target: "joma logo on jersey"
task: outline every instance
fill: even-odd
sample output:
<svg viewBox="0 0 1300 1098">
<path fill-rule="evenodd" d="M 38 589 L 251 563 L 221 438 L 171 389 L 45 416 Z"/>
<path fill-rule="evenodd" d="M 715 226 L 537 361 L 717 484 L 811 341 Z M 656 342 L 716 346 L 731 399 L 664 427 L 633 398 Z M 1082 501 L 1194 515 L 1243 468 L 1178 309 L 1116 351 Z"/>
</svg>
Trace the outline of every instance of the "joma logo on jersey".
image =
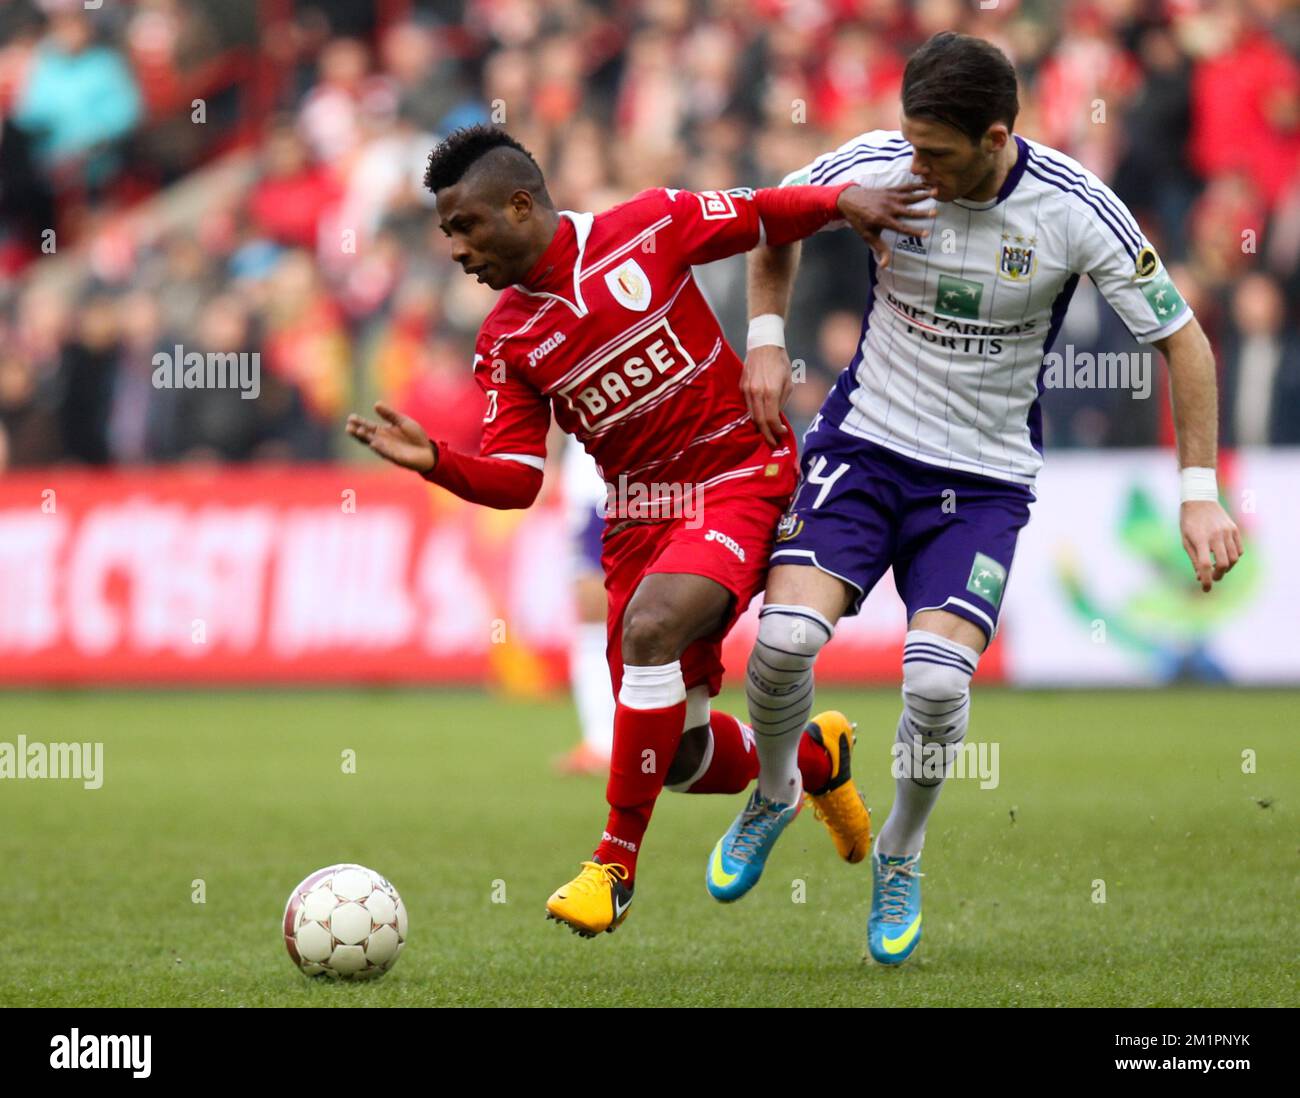
<svg viewBox="0 0 1300 1098">
<path fill-rule="evenodd" d="M 562 331 L 557 331 L 528 353 L 528 367 L 535 367 L 542 358 L 563 343 L 566 338 Z"/>
<path fill-rule="evenodd" d="M 591 366 L 558 392 L 569 407 L 580 419 L 584 428 L 589 431 L 606 428 L 678 385 L 696 369 L 696 363 L 682 345 L 665 317 L 647 330 L 623 344 Z"/>
<path fill-rule="evenodd" d="M 735 555 L 743 563 L 746 559 L 743 547 L 733 538 L 719 531 L 710 529 L 705 536 L 705 542 L 717 542 Z"/>
</svg>

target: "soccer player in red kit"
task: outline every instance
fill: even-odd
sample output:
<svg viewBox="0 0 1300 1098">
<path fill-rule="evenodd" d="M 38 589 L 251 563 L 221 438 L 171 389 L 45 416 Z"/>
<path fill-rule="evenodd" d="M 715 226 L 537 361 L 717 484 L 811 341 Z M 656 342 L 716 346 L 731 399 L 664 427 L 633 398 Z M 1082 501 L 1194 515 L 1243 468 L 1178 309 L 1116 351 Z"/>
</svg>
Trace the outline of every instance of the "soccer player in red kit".
<svg viewBox="0 0 1300 1098">
<path fill-rule="evenodd" d="M 527 508 L 540 490 L 550 416 L 594 456 L 611 491 L 601 560 L 606 574 L 610 670 L 617 703 L 608 787 L 609 821 L 590 861 L 548 900 L 547 913 L 586 937 L 618 927 L 631 901 L 638 854 L 654 804 L 664 786 L 690 792 L 740 792 L 758 773 L 751 731 L 734 717 L 708 710 L 721 684 L 721 639 L 763 585 L 774 531 L 797 482 L 794 444 L 766 442 L 753 425 L 740 385 L 742 367 L 692 278 L 691 267 L 750 249 L 802 239 L 834 220 L 845 220 L 870 241 L 883 228 L 900 228 L 912 198 L 842 186 L 695 193 L 655 188 L 601 214 L 556 211 L 534 158 L 503 130 L 478 126 L 456 131 L 432 151 L 425 177 L 457 264 L 502 294 L 477 337 L 474 372 L 488 399 L 479 456 L 462 455 L 430 439 L 415 421 L 377 403 L 378 422 L 351 415 L 347 432 L 377 453 L 470 501 L 497 508 Z M 826 715 L 810 724 L 799 753 L 801 779 L 843 856 L 856 862 L 868 848 L 870 819 L 849 775 L 850 727 L 840 714 Z M 792 816 L 802 796 L 786 804 L 757 803 L 752 820 L 756 842 L 775 819 Z"/>
</svg>

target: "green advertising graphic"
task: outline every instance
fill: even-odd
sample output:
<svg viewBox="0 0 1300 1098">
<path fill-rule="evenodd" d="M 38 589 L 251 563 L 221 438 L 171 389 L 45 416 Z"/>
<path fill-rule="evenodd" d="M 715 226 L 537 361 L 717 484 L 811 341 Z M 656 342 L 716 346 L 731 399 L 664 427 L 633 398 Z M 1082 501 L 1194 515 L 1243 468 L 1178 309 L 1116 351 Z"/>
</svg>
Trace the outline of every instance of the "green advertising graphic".
<svg viewBox="0 0 1300 1098">
<path fill-rule="evenodd" d="M 1089 629 L 1103 622 L 1107 638 L 1147 658 L 1161 680 L 1227 681 L 1228 676 L 1207 649 L 1210 638 L 1226 622 L 1239 615 L 1258 593 L 1262 564 L 1256 547 L 1251 545 L 1231 572 L 1231 581 L 1216 586 L 1210 597 L 1201 590 L 1181 542 L 1177 513 L 1161 512 L 1143 486 L 1130 487 L 1115 535 L 1125 552 L 1143 564 L 1148 582 L 1123 597 L 1114 590 L 1105 574 L 1096 574 L 1066 551 L 1058 554 L 1056 572 L 1072 611 Z"/>
</svg>

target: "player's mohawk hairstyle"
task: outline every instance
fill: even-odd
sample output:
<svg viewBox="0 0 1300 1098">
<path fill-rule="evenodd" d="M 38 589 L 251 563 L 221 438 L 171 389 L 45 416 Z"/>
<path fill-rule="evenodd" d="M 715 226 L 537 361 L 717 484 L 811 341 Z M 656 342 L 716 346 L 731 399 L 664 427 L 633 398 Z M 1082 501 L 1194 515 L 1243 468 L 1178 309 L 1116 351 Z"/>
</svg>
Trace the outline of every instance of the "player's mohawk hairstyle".
<svg viewBox="0 0 1300 1098">
<path fill-rule="evenodd" d="M 934 120 L 956 128 L 974 142 L 979 141 L 991 125 L 1000 121 L 1012 128 L 1019 111 L 1017 78 L 1013 65 L 997 47 L 982 39 L 953 32 L 942 32 L 932 37 L 908 59 L 901 88 L 903 112 L 907 117 Z"/>
<path fill-rule="evenodd" d="M 457 184 L 478 161 L 497 150 L 507 150 L 506 155 L 494 157 L 493 174 L 514 187 L 527 190 L 546 205 L 551 205 L 542 171 L 533 156 L 525 147 L 503 130 L 496 127 L 480 124 L 456 129 L 430 152 L 424 176 L 424 185 L 431 193 Z"/>
</svg>

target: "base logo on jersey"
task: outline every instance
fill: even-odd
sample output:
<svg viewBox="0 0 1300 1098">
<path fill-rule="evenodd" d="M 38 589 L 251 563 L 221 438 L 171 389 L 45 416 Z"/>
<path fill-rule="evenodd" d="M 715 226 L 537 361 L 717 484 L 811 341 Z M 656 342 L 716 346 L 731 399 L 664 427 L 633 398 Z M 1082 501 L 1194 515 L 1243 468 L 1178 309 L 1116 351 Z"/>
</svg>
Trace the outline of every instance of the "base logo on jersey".
<svg viewBox="0 0 1300 1098">
<path fill-rule="evenodd" d="M 625 307 L 633 311 L 644 312 L 650 304 L 652 293 L 649 280 L 636 260 L 628 259 L 605 276 L 605 281 L 615 299 Z"/>
<path fill-rule="evenodd" d="M 985 554 L 977 552 L 974 557 L 967 585 L 968 591 L 982 598 L 996 608 L 1000 603 L 1006 578 L 1006 570 L 999 562 Z"/>
<path fill-rule="evenodd" d="M 697 197 L 701 206 L 703 219 L 708 220 L 734 219 L 737 213 L 732 193 L 725 191 L 704 191 L 698 193 Z M 746 189 L 737 188 L 735 193 L 743 195 Z"/>
<path fill-rule="evenodd" d="M 982 283 L 947 275 L 940 275 L 934 311 L 939 314 L 961 319 L 978 319 L 983 287 Z"/>
<path fill-rule="evenodd" d="M 1014 243 L 1002 243 L 999 276 L 1011 281 L 1020 282 L 1028 280 L 1034 272 L 1036 265 L 1035 248 L 1036 238 L 1026 238 L 1022 235 L 1017 235 L 1013 238 L 1004 234 L 1004 241 L 1014 241 Z"/>
<path fill-rule="evenodd" d="M 664 317 L 647 329 L 630 338 L 603 357 L 587 365 L 556 393 L 580 419 L 584 431 L 602 431 L 653 401 L 664 399 L 669 392 L 688 381 L 698 370 L 697 364 Z"/>
<path fill-rule="evenodd" d="M 799 519 L 796 512 L 792 511 L 783 515 L 778 525 L 775 537 L 776 541 L 781 542 L 790 540 L 798 536 L 803 528 L 803 520 Z"/>
</svg>

